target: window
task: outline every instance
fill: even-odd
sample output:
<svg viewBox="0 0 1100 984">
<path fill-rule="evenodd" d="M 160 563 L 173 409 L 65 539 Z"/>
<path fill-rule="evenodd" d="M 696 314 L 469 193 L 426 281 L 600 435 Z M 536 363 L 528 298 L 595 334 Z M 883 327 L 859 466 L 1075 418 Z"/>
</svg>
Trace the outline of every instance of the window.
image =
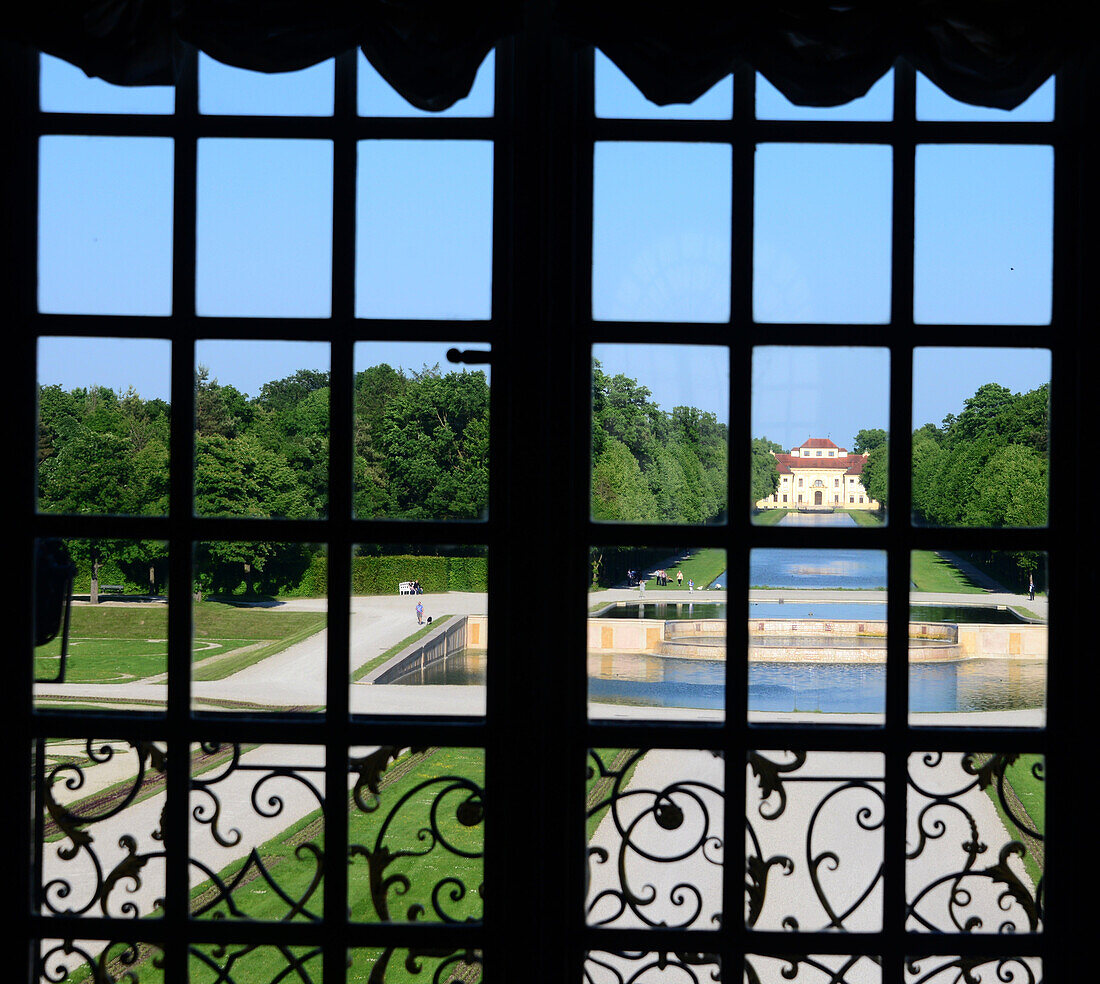
<svg viewBox="0 0 1100 984">
<path fill-rule="evenodd" d="M 67 959 L 64 947 L 42 941 L 89 938 L 102 944 L 120 933 L 165 953 L 165 980 L 187 979 L 189 959 L 232 975 L 225 963 L 249 948 L 276 948 L 255 984 L 287 970 L 313 981 L 351 979 L 389 946 L 399 950 L 389 965 L 401 981 L 402 949 L 424 946 L 429 973 L 475 979 L 482 960 L 499 979 L 582 980 L 586 961 L 597 984 L 644 960 L 646 929 L 587 925 L 583 908 L 590 880 L 582 852 L 589 790 L 582 761 L 609 787 L 637 772 L 638 759 L 588 755 L 590 750 L 661 750 L 671 783 L 695 779 L 682 752 L 724 752 L 710 759 L 704 836 L 709 909 L 689 937 L 673 925 L 654 932 L 652 950 L 670 954 L 715 954 L 725 979 L 740 981 L 746 957 L 763 980 L 820 946 L 832 968 L 839 940 L 872 979 L 905 980 L 904 958 L 950 967 L 962 948 L 968 956 L 1037 958 L 1056 970 L 1084 915 L 1065 904 L 1073 851 L 1050 852 L 1051 922 L 1027 933 L 1029 913 L 1041 916 L 1027 890 L 1012 934 L 965 939 L 956 931 L 921 933 L 907 907 L 906 817 L 921 766 L 930 768 L 941 752 L 1041 755 L 1076 769 L 1069 721 L 1081 720 L 1056 655 L 1050 660 L 1047 727 L 1004 726 L 987 733 L 956 724 L 912 726 L 908 719 L 908 590 L 913 550 L 1018 550 L 1046 553 L 1061 599 L 1050 626 L 1054 652 L 1076 651 L 1076 519 L 1066 490 L 1074 486 L 1067 462 L 1051 458 L 1050 525 L 1036 529 L 922 527 L 911 520 L 913 348 L 930 345 L 1034 347 L 1037 325 L 976 322 L 941 306 L 930 285 L 943 273 L 913 233 L 922 171 L 917 146 L 993 144 L 1054 147 L 1059 160 L 1074 157 L 1076 129 L 1040 123 L 983 123 L 922 117 L 918 77 L 900 64 L 892 74 L 884 119 L 785 118 L 765 110 L 768 86 L 749 71 L 738 72 L 722 119 L 578 118 L 556 132 L 534 104 L 522 103 L 523 52 L 506 44 L 495 56 L 488 112 L 450 117 L 402 119 L 375 108 L 359 116 L 361 87 L 376 80 L 358 56 L 340 56 L 331 68 L 330 106 L 298 106 L 289 117 L 203 107 L 199 58 L 191 59 L 175 98 L 176 112 L 36 111 L 36 61 L 8 67 L 16 79 L 13 216 L 7 235 L 15 272 L 15 323 L 28 327 L 12 351 L 20 397 L 8 422 L 25 468 L 38 452 L 32 381 L 42 340 L 124 338 L 170 345 L 171 451 L 166 514 L 129 515 L 121 507 L 102 516 L 41 511 L 25 489 L 14 526 L 19 558 L 31 558 L 36 540 L 53 536 L 164 544 L 151 578 L 169 577 L 162 705 L 90 709 L 79 701 L 32 707 L 33 683 L 22 659 L 11 691 L 20 695 L 11 784 L 36 809 L 20 814 L 27 843 L 36 844 L 38 867 L 18 865 L 20 897 L 37 901 L 27 922 L 35 958 Z M 741 420 L 746 411 L 754 346 L 769 345 L 779 325 L 793 345 L 820 343 L 819 321 L 837 346 L 890 346 L 890 522 L 870 528 L 754 527 L 741 504 L 711 522 L 614 524 L 590 518 L 591 357 L 593 345 L 676 344 L 719 347 L 728 367 L 731 408 L 726 469 L 731 504 L 751 471 Z M 731 624 L 751 591 L 750 550 L 842 550 L 878 554 L 891 596 L 880 627 L 857 621 L 863 636 L 886 632 L 883 723 L 749 722 L 748 638 L 730 631 L 721 720 L 589 719 L 585 700 L 585 618 L 591 576 L 590 546 L 674 550 L 685 542 L 724 553 Z M 228 803 L 215 784 L 221 767 L 270 782 L 289 780 L 319 812 L 330 861 L 314 887 L 308 877 L 283 914 L 287 925 L 251 918 L 200 919 L 190 913 L 192 863 L 172 838 L 156 838 L 157 813 L 135 849 L 144 860 L 140 914 L 151 918 L 102 922 L 95 904 L 79 927 L 67 916 L 63 892 L 44 906 L 42 855 L 67 834 L 43 811 L 44 796 L 72 806 L 60 780 L 69 758 L 132 763 L 126 775 L 140 805 L 164 795 L 166 829 L 232 838 L 212 804 Z M 321 343 L 329 377 L 324 510 L 318 515 L 195 514 L 195 375 L 206 342 Z M 417 702 L 380 712 L 354 708 L 347 684 L 357 616 L 348 614 L 358 545 L 378 545 L 373 558 L 406 556 L 409 543 L 464 547 L 469 561 L 487 556 L 488 619 L 494 621 L 494 651 L 528 657 L 488 659 L 484 712 L 453 714 Z M 488 514 L 397 516 L 381 499 L 357 496 L 364 489 L 354 463 L 359 345 L 415 340 L 456 350 L 444 368 L 491 366 Z M 263 713 L 243 706 L 239 693 L 217 695 L 218 708 L 193 706 L 194 550 L 222 543 L 324 544 L 324 706 Z M 887 256 L 859 309 L 835 316 L 783 308 L 793 298 L 754 282 L 770 274 L 762 253 L 753 261 L 753 153 L 779 141 L 804 148 L 832 143 L 889 152 L 885 251 L 865 242 L 866 255 Z M 636 294 L 605 294 L 611 308 L 589 310 L 598 252 L 615 244 L 592 240 L 607 201 L 594 202 L 593 163 L 603 145 L 702 145 L 710 151 L 693 164 L 733 189 L 728 208 L 714 209 L 726 232 L 713 257 L 725 277 L 702 308 L 696 295 L 666 325 L 614 304 L 634 303 Z M 150 195 L 137 231 L 150 237 L 132 256 L 128 251 L 108 258 L 144 264 L 141 287 L 125 298 L 96 296 L 109 310 L 69 310 L 46 260 L 35 283 L 38 236 L 36 146 L 48 162 L 53 140 L 149 141 L 141 186 L 125 187 L 126 197 Z M 219 211 L 218 198 L 203 200 L 204 142 L 252 142 L 236 165 L 249 175 L 265 172 L 258 141 L 286 140 L 310 144 L 270 194 L 286 196 L 302 184 L 331 188 L 331 200 L 304 207 L 316 263 L 310 293 L 294 311 L 244 308 L 234 289 L 253 271 L 241 268 L 223 297 L 196 293 L 203 275 L 201 222 Z M 370 784 L 397 772 L 391 750 L 427 747 L 436 759 L 403 759 L 430 779 L 458 775 L 466 782 L 459 797 L 439 801 L 464 838 L 450 854 L 475 857 L 461 888 L 436 881 L 421 926 L 390 925 L 365 908 L 348 913 L 349 885 L 363 878 L 364 849 L 342 863 L 355 829 L 376 801 Z M 789 855 L 798 877 L 812 864 L 804 831 L 768 827 L 782 849 L 741 853 L 746 816 L 762 829 L 761 803 L 814 785 L 813 755 L 839 756 L 838 786 L 851 782 L 882 807 L 881 813 L 857 813 L 844 828 L 883 867 L 868 874 L 875 914 L 855 910 L 835 916 L 861 932 L 842 937 L 828 915 L 785 926 L 776 886 L 783 873 L 767 859 Z M 424 203 L 424 214 L 456 204 L 457 218 L 432 251 L 445 283 L 448 256 L 469 253 L 482 278 L 440 308 L 397 246 L 386 250 L 404 212 L 419 218 L 420 192 L 396 203 L 384 176 L 431 158 L 461 186 L 445 201 Z M 1051 291 L 1052 325 L 1039 328 L 1051 348 L 1056 447 L 1075 447 L 1080 407 L 1073 374 L 1088 361 L 1070 348 L 1078 284 L 1069 224 L 1055 226 L 1061 257 Z M 567 121 L 578 92 L 592 102 L 590 63 L 554 67 L 570 85 L 544 94 Z M 1054 828 L 1076 847 L 1085 812 L 1052 780 L 1048 807 Z M 294 268 L 294 241 L 282 240 L 288 265 L 264 270 L 259 295 L 275 297 Z M 296 863 L 308 864 L 311 850 L 296 843 L 267 870 L 276 883 Z M 1054 200 L 1074 205 L 1082 192 L 1072 170 L 1057 172 Z M 32 632 L 30 587 L 24 580 L 13 601 L 23 639 Z M 1081 111 L 1081 84 L 1071 73 L 1059 91 L 1059 111 Z M 681 829 L 683 810 L 654 806 L 653 833 Z M 276 235 L 262 210 L 248 214 L 246 235 Z M 117 837 L 96 837 L 95 849 L 116 860 Z M 552 154 L 566 153 L 552 181 L 540 167 Z M 749 869 L 749 925 L 742 895 L 747 858 L 764 862 Z M 401 157 L 407 147 L 377 146 L 420 141 L 432 149 Z M 560 636 L 529 632 L 532 624 L 562 624 Z M 972 760 L 975 769 L 1008 767 L 1004 758 Z M 385 306 L 386 280 L 408 306 Z M 766 321 L 753 296 L 777 306 Z M 301 843 L 319 847 L 321 837 L 310 827 Z M 135 250 L 134 230 L 112 240 Z M 305 82 L 278 99 L 304 98 Z M 273 751 L 248 760 L 249 745 Z M 478 774 L 455 773 L 459 758 Z M 372 208 L 357 216 L 357 208 L 372 193 Z"/>
</svg>

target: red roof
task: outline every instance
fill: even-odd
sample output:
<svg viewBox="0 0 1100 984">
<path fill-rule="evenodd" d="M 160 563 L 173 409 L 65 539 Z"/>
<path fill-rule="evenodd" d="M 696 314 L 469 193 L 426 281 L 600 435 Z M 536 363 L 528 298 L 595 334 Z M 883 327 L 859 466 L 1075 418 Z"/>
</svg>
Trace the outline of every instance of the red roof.
<svg viewBox="0 0 1100 984">
<path fill-rule="evenodd" d="M 780 474 L 789 474 L 792 467 L 797 468 L 834 469 L 843 470 L 852 475 L 860 475 L 866 459 L 861 455 L 847 455 L 836 457 L 804 457 L 787 454 L 776 454 L 777 469 Z"/>
<path fill-rule="evenodd" d="M 819 438 L 808 438 L 800 447 L 808 448 L 840 448 L 828 438 L 823 439 Z"/>
</svg>

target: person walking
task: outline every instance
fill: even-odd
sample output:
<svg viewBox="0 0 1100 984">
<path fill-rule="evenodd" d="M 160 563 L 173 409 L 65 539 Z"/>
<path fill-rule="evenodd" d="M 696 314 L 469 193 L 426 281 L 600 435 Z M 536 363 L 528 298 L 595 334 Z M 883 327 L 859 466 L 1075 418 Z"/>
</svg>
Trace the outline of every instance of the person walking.
<svg viewBox="0 0 1100 984">
<path fill-rule="evenodd" d="M 415 610 L 416 612 L 418 624 L 423 625 L 423 611 L 424 611 L 422 603 L 418 600 Z"/>
<path fill-rule="evenodd" d="M 694 581 L 693 579 L 689 579 L 689 592 L 693 592 L 694 590 Z"/>
<path fill-rule="evenodd" d="M 1029 600 L 1034 601 L 1035 593 L 1035 587 L 1033 574 L 1029 574 Z"/>
<path fill-rule="evenodd" d="M 682 588 L 684 579 L 683 575 L 682 570 L 677 570 L 677 584 L 678 588 Z"/>
</svg>

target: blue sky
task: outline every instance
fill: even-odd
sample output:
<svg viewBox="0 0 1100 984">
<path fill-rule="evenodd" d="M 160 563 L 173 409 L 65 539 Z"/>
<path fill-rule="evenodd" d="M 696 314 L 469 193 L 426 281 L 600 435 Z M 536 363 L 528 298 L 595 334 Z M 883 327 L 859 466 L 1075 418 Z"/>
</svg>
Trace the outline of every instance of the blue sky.
<svg viewBox="0 0 1100 984">
<path fill-rule="evenodd" d="M 594 171 L 593 313 L 596 319 L 721 322 L 729 318 L 732 161 L 728 147 L 685 143 L 598 143 Z M 764 322 L 881 324 L 890 318 L 891 159 L 885 146 L 759 145 L 755 170 L 753 311 Z M 914 289 L 917 322 L 1042 324 L 1049 320 L 1053 157 L 1049 147 L 935 146 L 918 148 Z M 356 212 L 356 316 L 481 319 L 491 314 L 493 153 L 485 141 L 361 141 Z M 200 315 L 327 317 L 331 301 L 332 144 L 323 140 L 283 141 L 207 139 L 199 147 L 197 305 Z M 172 140 L 50 136 L 41 140 L 39 305 L 46 312 L 162 316 L 172 308 Z M 811 434 L 849 443 L 860 426 L 886 426 L 885 358 L 875 350 L 786 350 L 768 347 L 754 357 L 753 431 L 790 445 Z M 243 72 L 201 57 L 201 112 L 324 115 L 332 113 L 332 62 L 282 76 Z M 68 386 L 99 384 L 168 398 L 166 342 L 43 341 L 39 379 Z M 1049 359 L 1043 354 L 987 351 L 971 356 L 917 355 L 914 420 L 938 422 L 984 382 L 995 380 L 1018 392 L 1049 379 Z M 660 405 L 696 404 L 727 419 L 728 385 L 724 353 L 669 345 L 644 353 L 640 347 L 604 347 L 605 369 L 639 378 Z M 171 113 L 172 91 L 162 87 L 127 89 L 92 80 L 56 59 L 43 58 L 42 105 L 47 111 Z M 262 383 L 301 368 L 328 367 L 325 347 L 287 343 L 241 346 L 202 344 L 200 354 L 220 379 L 254 395 Z M 732 112 L 732 81 L 726 78 L 691 106 L 657 107 L 648 104 L 610 61 L 597 54 L 596 112 L 603 116 L 722 119 Z M 887 74 L 864 98 L 834 110 L 794 107 L 761 77 L 757 87 L 757 115 L 771 119 L 890 119 L 894 80 Z M 1054 109 L 1052 82 L 1011 114 L 962 106 L 918 79 L 919 118 L 1049 120 Z M 360 114 L 426 116 L 409 106 L 360 58 Z M 480 117 L 493 112 L 493 56 L 488 57 L 470 96 L 443 115 Z M 397 345 L 375 351 L 386 360 L 411 367 L 444 359 L 446 344 L 425 350 Z M 800 401 L 789 396 L 793 378 L 808 395 Z M 859 386 L 837 387 L 839 378 L 859 379 Z"/>
</svg>

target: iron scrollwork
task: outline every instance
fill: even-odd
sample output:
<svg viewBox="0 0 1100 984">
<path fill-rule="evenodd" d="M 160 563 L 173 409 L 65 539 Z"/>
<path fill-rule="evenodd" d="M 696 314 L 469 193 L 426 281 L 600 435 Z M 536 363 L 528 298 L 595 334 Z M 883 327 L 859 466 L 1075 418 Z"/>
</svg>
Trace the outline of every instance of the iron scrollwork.
<svg viewBox="0 0 1100 984">
<path fill-rule="evenodd" d="M 799 981 L 805 984 L 867 984 L 881 981 L 881 958 L 869 955 L 813 955 L 809 954 L 785 955 L 781 957 L 756 954 L 745 954 L 745 984 L 776 984 L 780 979 L 784 981 Z"/>
<path fill-rule="evenodd" d="M 991 925 L 998 933 L 1037 932 L 1041 927 L 1043 908 L 1043 878 L 1029 871 L 1024 859 L 1042 862 L 1043 831 L 1027 813 L 1005 774 L 1021 754 L 995 754 L 968 752 L 952 758 L 936 751 L 909 757 L 909 800 L 911 817 L 907 858 L 907 928 L 935 932 L 981 932 Z M 1043 764 L 1040 758 L 1029 766 L 1032 779 L 1043 782 Z"/>
<path fill-rule="evenodd" d="M 369 959 L 365 984 L 394 984 L 398 981 L 404 982 L 421 981 L 425 984 L 479 984 L 483 975 L 483 961 L 481 951 L 472 949 L 455 950 L 448 948 L 435 949 L 427 948 L 417 948 L 409 949 L 389 947 Z M 354 968 L 359 955 L 353 952 L 349 967 Z M 354 972 L 348 974 L 348 980 L 365 980 Z"/>
<path fill-rule="evenodd" d="M 167 762 L 165 750 L 154 742 L 97 740 L 88 738 L 84 744 L 84 762 L 60 761 L 38 778 L 38 799 L 45 813 L 37 833 L 41 855 L 40 909 L 51 915 L 89 915 L 97 907 L 102 915 L 136 918 L 155 914 L 163 908 L 163 885 L 147 877 L 150 863 L 165 856 L 163 848 L 150 851 L 149 846 L 164 843 L 164 789 Z M 97 767 L 109 771 L 113 781 L 94 787 L 88 776 Z M 133 763 L 119 779 L 111 769 L 123 755 Z M 138 805 L 160 793 L 159 802 L 148 809 L 137 809 Z M 115 904 L 120 890 L 128 897 Z M 141 832 L 131 824 L 150 825 Z M 58 796 L 61 789 L 71 795 Z"/>
<path fill-rule="evenodd" d="M 214 845 L 229 852 L 242 847 L 246 836 L 239 827 L 223 826 L 223 813 L 226 796 L 240 802 L 245 792 L 254 817 L 237 818 L 236 822 L 247 828 L 251 819 L 261 823 L 279 818 L 285 827 L 305 817 L 307 823 L 293 836 L 293 855 L 307 873 L 305 883 L 292 890 L 287 886 L 291 879 L 280 880 L 272 871 L 282 859 L 278 853 L 267 853 L 254 843 L 239 862 L 216 866 L 192 855 L 189 862 L 207 880 L 192 901 L 192 915 L 220 918 L 265 919 L 321 921 L 321 912 L 312 904 L 323 881 L 324 853 L 322 846 L 324 795 L 314 776 L 323 776 L 324 765 L 304 763 L 291 766 L 256 762 L 246 758 L 239 743 L 224 746 L 215 742 L 202 742 L 199 754 L 217 762 L 212 769 L 193 775 L 190 785 L 192 791 L 191 818 L 198 826 L 207 828 Z M 248 894 L 244 887 L 261 883 L 266 907 L 262 912 L 246 912 Z M 272 904 L 268 892 L 279 901 Z M 216 848 L 211 855 L 220 861 Z M 265 751 L 280 746 L 266 745 Z M 197 846 L 192 838 L 192 854 Z"/>
<path fill-rule="evenodd" d="M 607 951 L 590 951 L 586 956 L 584 967 L 584 984 L 703 984 L 722 981 L 719 958 L 716 954 L 689 952 Z"/>
<path fill-rule="evenodd" d="M 881 830 L 884 818 L 884 791 L 881 776 L 881 756 L 868 757 L 866 753 L 815 753 L 811 756 L 804 752 L 772 753 L 748 752 L 748 768 L 760 789 L 755 819 L 751 810 L 746 813 L 746 848 L 745 917 L 748 928 L 780 928 L 798 932 L 810 918 L 820 930 L 874 929 L 882 921 L 874 900 L 880 895 L 883 874 Z M 770 849 L 768 845 L 787 849 L 804 830 L 804 849 L 802 859 Z M 846 767 L 866 775 L 835 774 Z M 784 881 L 775 883 L 777 871 Z"/>
<path fill-rule="evenodd" d="M 259 979 L 277 984 L 321 984 L 322 948 L 291 947 L 279 944 L 224 944 L 209 946 L 192 946 L 188 951 L 192 964 L 205 968 L 219 984 L 252 984 Z M 196 974 L 193 966 L 190 979 L 204 979 L 203 973 Z"/>
<path fill-rule="evenodd" d="M 985 980 L 995 981 L 999 984 L 1039 984 L 1042 979 L 1040 962 L 1034 958 L 1012 957 L 960 956 L 954 957 L 937 956 L 925 958 L 909 958 L 905 963 L 905 984 L 981 984 Z"/>
<path fill-rule="evenodd" d="M 351 873 L 348 881 L 354 918 L 380 921 L 432 919 L 449 923 L 480 921 L 484 888 L 481 876 L 484 853 L 484 792 L 482 784 L 483 752 L 473 749 L 381 747 L 351 758 L 349 766 L 355 780 L 352 790 L 351 836 L 364 842 L 349 842 L 349 860 L 363 859 L 367 868 L 367 899 L 362 896 L 363 881 Z M 437 872 L 445 857 L 450 870 L 441 877 Z"/>
<path fill-rule="evenodd" d="M 588 777 L 590 784 L 587 818 L 599 821 L 587 847 L 587 912 L 590 925 L 633 925 L 676 928 L 721 925 L 721 868 L 723 861 L 722 814 L 724 798 L 720 784 L 700 778 L 666 780 L 669 771 L 706 772 L 708 760 L 722 760 L 721 751 L 662 751 L 663 756 L 690 756 L 682 761 L 644 768 L 651 750 L 622 750 L 608 757 L 593 749 L 589 753 Z"/>
<path fill-rule="evenodd" d="M 145 943 L 88 941 L 52 940 L 45 941 L 38 957 L 36 975 L 39 980 L 56 984 L 68 980 L 84 971 L 82 976 L 93 984 L 138 984 L 141 977 L 140 967 L 148 961 L 157 977 L 163 972 L 163 953 L 158 947 Z"/>
</svg>

